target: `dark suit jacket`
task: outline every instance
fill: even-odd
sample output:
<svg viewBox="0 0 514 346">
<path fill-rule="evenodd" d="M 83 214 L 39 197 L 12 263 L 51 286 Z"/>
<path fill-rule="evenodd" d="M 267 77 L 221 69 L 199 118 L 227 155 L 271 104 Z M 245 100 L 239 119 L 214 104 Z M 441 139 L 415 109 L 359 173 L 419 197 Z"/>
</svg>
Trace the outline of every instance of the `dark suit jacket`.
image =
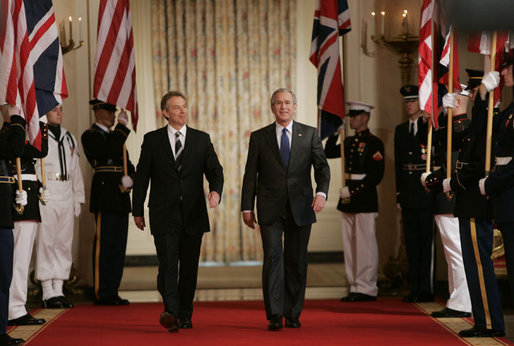
<svg viewBox="0 0 514 346">
<path fill-rule="evenodd" d="M 182 155 L 182 168 L 180 172 L 175 161 L 169 139 L 167 126 L 148 133 L 144 137 L 133 190 L 133 216 L 144 216 L 144 204 L 148 186 L 151 179 L 149 203 L 150 213 L 150 226 L 152 234 L 164 234 L 172 231 L 170 212 L 171 208 L 178 207 L 181 203 L 183 214 L 183 226 L 186 233 L 192 235 L 210 231 L 204 189 L 204 174 L 209 184 L 209 191 L 216 191 L 221 197 L 223 186 L 223 169 L 219 162 L 209 135 L 204 132 L 187 127 L 186 138 Z"/>
<path fill-rule="evenodd" d="M 297 226 L 304 226 L 316 222 L 316 217 L 311 205 L 313 201 L 313 190 L 311 180 L 311 167 L 313 167 L 315 180 L 317 184 L 316 191 L 328 194 L 330 176 L 330 172 L 323 148 L 316 129 L 294 121 L 292 129 L 292 137 L 290 159 L 287 171 L 281 158 L 276 136 L 275 123 L 251 133 L 247 159 L 242 189 L 241 210 L 254 210 L 254 201 L 257 196 L 257 211 L 259 224 L 266 225 L 279 221 L 285 204 L 289 201 L 294 219 Z"/>
</svg>

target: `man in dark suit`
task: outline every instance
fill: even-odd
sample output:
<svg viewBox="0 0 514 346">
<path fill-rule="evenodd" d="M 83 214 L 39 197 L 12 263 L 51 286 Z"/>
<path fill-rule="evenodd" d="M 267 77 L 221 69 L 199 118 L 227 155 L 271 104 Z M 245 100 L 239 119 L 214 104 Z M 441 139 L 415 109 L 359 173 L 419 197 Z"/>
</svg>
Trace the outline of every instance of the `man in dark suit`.
<svg viewBox="0 0 514 346">
<path fill-rule="evenodd" d="M 257 220 L 254 213 L 255 196 L 257 199 L 258 228 L 260 229 L 264 252 L 263 275 L 263 292 L 267 318 L 270 322 L 267 329 L 276 330 L 283 328 L 283 315 L 286 319 L 286 327 L 295 328 L 300 327 L 299 317 L 304 304 L 307 268 L 307 249 L 312 223 L 316 222 L 316 214 L 324 208 L 329 186 L 330 172 L 323 148 L 316 129 L 292 120 L 297 108 L 296 97 L 292 91 L 283 88 L 275 91 L 271 98 L 271 110 L 277 121 L 251 134 L 242 190 L 241 210 L 244 223 L 254 230 Z M 313 190 L 311 180 L 311 167 L 314 167 L 314 175 L 317 185 L 315 198 L 313 198 Z M 284 234 L 284 249 L 282 253 L 282 238 Z"/>
<path fill-rule="evenodd" d="M 185 96 L 181 92 L 170 91 L 161 99 L 161 108 L 163 115 L 168 121 L 168 125 L 160 129 L 147 133 L 143 142 L 135 180 L 133 198 L 133 213 L 135 225 L 143 231 L 146 225 L 144 214 L 144 204 L 149 183 L 151 179 L 149 203 L 150 228 L 153 235 L 159 262 L 158 289 L 163 299 L 165 309 L 160 316 L 160 323 L 170 332 L 178 332 L 179 328 L 192 328 L 193 301 L 195 293 L 201 244 L 203 234 L 210 231 L 204 191 L 204 175 L 209 183 L 208 203 L 210 208 L 216 207 L 220 201 L 223 185 L 223 169 L 219 162 L 209 135 L 186 125 L 188 112 Z"/>
<path fill-rule="evenodd" d="M 410 293 L 404 298 L 404 302 L 427 302 L 433 300 L 433 241 L 434 235 L 433 216 L 433 192 L 426 192 L 420 182 L 421 174 L 426 170 L 427 150 L 427 124 L 424 120 L 422 111 L 419 106 L 418 87 L 413 85 L 409 85 L 401 88 L 400 92 L 403 96 L 409 120 L 396 127 L 394 141 L 397 201 L 398 207 L 401 208 L 406 248 L 409 266 Z"/>
<path fill-rule="evenodd" d="M 118 289 L 122 278 L 128 231 L 128 215 L 131 210 L 129 191 L 132 185 L 132 177 L 134 168 L 127 156 L 127 168 L 128 176 L 124 176 L 123 146 L 130 132 L 127 126 L 128 118 L 126 112 L 121 112 L 118 117 L 118 125 L 111 131 L 115 118 L 116 106 L 96 99 L 89 102 L 96 116 L 96 123 L 83 133 L 81 138 L 84 151 L 88 160 L 95 171 L 91 184 L 90 205 L 90 212 L 95 213 L 97 225 L 93 249 L 93 263 L 95 299 L 95 305 L 128 305 L 129 301 L 118 296 Z"/>
</svg>

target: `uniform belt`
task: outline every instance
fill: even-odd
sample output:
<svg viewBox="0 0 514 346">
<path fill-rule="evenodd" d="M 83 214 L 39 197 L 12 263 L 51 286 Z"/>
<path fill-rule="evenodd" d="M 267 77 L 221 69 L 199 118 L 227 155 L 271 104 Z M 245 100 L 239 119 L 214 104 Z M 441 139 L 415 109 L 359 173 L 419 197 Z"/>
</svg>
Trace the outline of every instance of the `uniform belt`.
<svg viewBox="0 0 514 346">
<path fill-rule="evenodd" d="M 15 183 L 15 181 L 14 177 L 8 176 L 0 176 L 0 183 L 13 184 Z"/>
<path fill-rule="evenodd" d="M 21 180 L 24 181 L 37 181 L 37 176 L 34 174 L 21 174 Z"/>
<path fill-rule="evenodd" d="M 353 180 L 363 180 L 366 176 L 366 174 L 352 174 L 346 173 L 345 175 L 346 179 Z"/>
<path fill-rule="evenodd" d="M 470 164 L 466 162 L 457 161 L 456 164 L 455 168 L 458 169 L 460 169 L 465 168 L 463 167 Z"/>
<path fill-rule="evenodd" d="M 96 173 L 101 172 L 110 172 L 121 173 L 122 171 L 122 167 L 120 166 L 98 166 L 100 167 L 96 167 L 95 170 Z"/>
<path fill-rule="evenodd" d="M 497 166 L 501 166 L 506 165 L 512 160 L 512 157 L 496 157 L 495 160 Z"/>
<path fill-rule="evenodd" d="M 426 164 L 414 164 L 408 163 L 410 164 L 403 164 L 402 166 L 402 170 L 410 171 L 414 171 L 425 170 L 426 168 Z"/>
<path fill-rule="evenodd" d="M 67 181 L 69 177 L 68 176 L 67 174 L 55 173 L 47 173 L 47 180 L 52 181 Z"/>
</svg>

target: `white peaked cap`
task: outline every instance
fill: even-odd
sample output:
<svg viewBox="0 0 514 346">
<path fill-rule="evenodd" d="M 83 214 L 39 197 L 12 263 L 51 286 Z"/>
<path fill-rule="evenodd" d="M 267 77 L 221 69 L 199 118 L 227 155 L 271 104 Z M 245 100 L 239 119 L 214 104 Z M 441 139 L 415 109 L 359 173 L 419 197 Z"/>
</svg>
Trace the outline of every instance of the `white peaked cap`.
<svg viewBox="0 0 514 346">
<path fill-rule="evenodd" d="M 368 112 L 368 113 L 372 110 L 370 109 L 376 108 L 372 105 L 364 102 L 358 101 L 349 101 L 345 103 L 347 103 L 350 111 L 359 111 Z"/>
</svg>

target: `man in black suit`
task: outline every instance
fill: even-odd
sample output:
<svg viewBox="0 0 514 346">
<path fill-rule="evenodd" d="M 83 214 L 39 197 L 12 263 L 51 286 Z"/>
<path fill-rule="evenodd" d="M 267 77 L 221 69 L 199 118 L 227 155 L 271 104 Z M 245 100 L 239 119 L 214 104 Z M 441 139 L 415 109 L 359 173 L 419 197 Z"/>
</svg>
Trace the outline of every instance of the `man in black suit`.
<svg viewBox="0 0 514 346">
<path fill-rule="evenodd" d="M 291 90 L 282 88 L 275 91 L 271 98 L 271 110 L 277 121 L 251 134 L 242 190 L 241 210 L 244 223 L 254 230 L 257 220 L 254 213 L 255 196 L 257 198 L 258 227 L 260 230 L 264 252 L 263 275 L 263 292 L 267 318 L 270 322 L 267 329 L 276 330 L 283 328 L 283 315 L 286 319 L 286 327 L 295 328 L 300 327 L 299 317 L 304 304 L 307 268 L 307 250 L 312 222 L 316 222 L 316 214 L 324 208 L 329 186 L 330 172 L 323 148 L 316 129 L 292 120 L 297 108 L 296 97 Z M 314 175 L 317 185 L 315 198 L 313 198 L 313 190 L 311 180 L 311 167 L 314 167 Z M 282 253 L 282 238 L 284 234 L 284 249 Z"/>
<path fill-rule="evenodd" d="M 406 248 L 409 266 L 410 293 L 404 298 L 404 302 L 427 302 L 433 300 L 433 241 L 434 235 L 433 216 L 433 192 L 426 192 L 420 182 L 421 174 L 426 171 L 427 149 L 427 124 L 424 120 L 422 111 L 419 106 L 418 87 L 413 85 L 409 85 L 401 88 L 400 92 L 403 96 L 409 120 L 396 127 L 394 141 L 397 201 L 398 207 L 401 208 Z"/>
<path fill-rule="evenodd" d="M 90 200 L 90 212 L 95 213 L 97 225 L 93 249 L 93 263 L 95 299 L 95 305 L 128 305 L 129 301 L 118 296 L 118 289 L 122 278 L 128 231 L 128 215 L 131 210 L 129 191 L 132 186 L 132 177 L 134 168 L 127 155 L 127 168 L 129 176 L 124 176 L 123 146 L 130 132 L 127 126 L 128 116 L 124 111 L 118 115 L 118 123 L 112 131 L 111 129 L 115 121 L 116 106 L 99 100 L 95 99 L 90 101 L 92 108 L 95 113 L 96 123 L 83 133 L 81 138 L 85 154 L 95 172 L 92 178 Z"/>
<path fill-rule="evenodd" d="M 147 133 L 143 142 L 135 180 L 133 196 L 133 213 L 135 225 L 143 231 L 146 225 L 144 214 L 144 204 L 149 183 L 151 179 L 149 203 L 150 228 L 153 235 L 159 262 L 158 289 L 163 299 L 165 309 L 160 316 L 160 323 L 170 332 L 178 332 L 179 328 L 192 328 L 193 301 L 196 287 L 200 250 L 203 233 L 210 231 L 204 191 L 204 175 L 209 183 L 208 203 L 210 208 L 216 207 L 220 201 L 223 185 L 223 169 L 219 162 L 209 135 L 186 125 L 188 113 L 186 99 L 182 92 L 170 91 L 161 99 L 161 108 L 163 115 L 168 121 L 168 125 L 160 129 Z"/>
</svg>

